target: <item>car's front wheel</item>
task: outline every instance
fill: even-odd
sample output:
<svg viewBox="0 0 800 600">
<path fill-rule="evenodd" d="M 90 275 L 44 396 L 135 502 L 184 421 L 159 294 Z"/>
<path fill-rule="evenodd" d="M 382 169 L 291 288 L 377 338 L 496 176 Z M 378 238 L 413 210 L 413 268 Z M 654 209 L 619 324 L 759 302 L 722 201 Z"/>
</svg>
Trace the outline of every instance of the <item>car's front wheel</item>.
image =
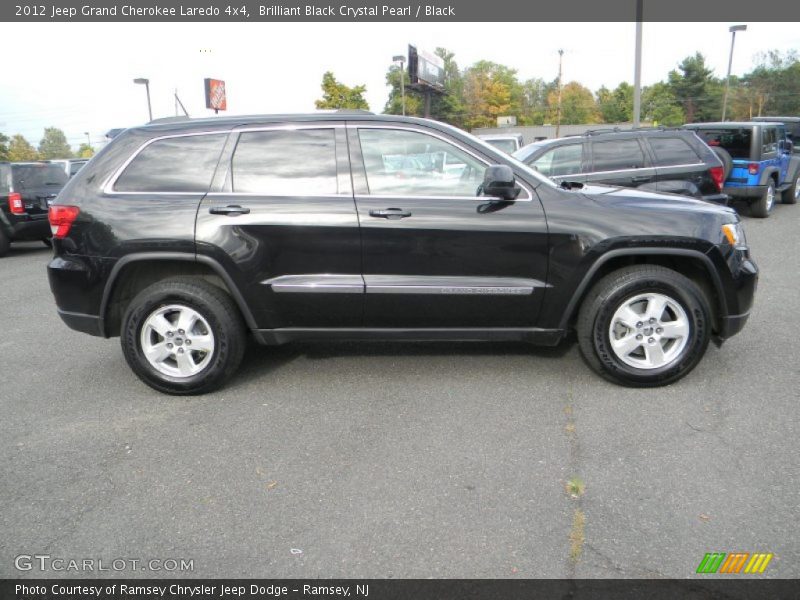
<svg viewBox="0 0 800 600">
<path fill-rule="evenodd" d="M 579 344 L 584 358 L 593 369 L 609 380 L 628 386 L 645 387 L 666 385 L 680 379 L 693 369 L 705 353 L 711 334 L 710 308 L 704 294 L 694 282 L 671 269 L 654 265 L 636 265 L 612 272 L 597 283 L 588 294 L 581 307 L 577 325 Z"/>
<path fill-rule="evenodd" d="M 158 391 L 177 395 L 202 394 L 217 388 L 237 370 L 242 358 L 246 341 L 244 326 L 238 309 L 228 294 L 219 288 L 201 279 L 185 277 L 161 281 L 141 291 L 130 303 L 123 318 L 121 334 L 121 345 L 128 364 L 141 380 Z"/>
</svg>

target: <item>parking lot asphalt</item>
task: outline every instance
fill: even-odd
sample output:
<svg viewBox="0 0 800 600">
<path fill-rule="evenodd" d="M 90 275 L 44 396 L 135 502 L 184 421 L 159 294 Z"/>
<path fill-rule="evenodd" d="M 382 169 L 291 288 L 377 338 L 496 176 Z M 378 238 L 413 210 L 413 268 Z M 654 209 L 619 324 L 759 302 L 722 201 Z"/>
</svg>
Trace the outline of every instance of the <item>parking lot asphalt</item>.
<svg viewBox="0 0 800 600">
<path fill-rule="evenodd" d="M 548 350 L 519 344 L 326 344 L 250 349 L 239 374 L 221 391 L 197 398 L 174 398 L 151 391 L 126 367 L 117 339 L 105 340 L 70 331 L 58 318 L 44 272 L 51 252 L 40 244 L 16 244 L 0 268 L 0 577 L 150 576 L 237 577 L 692 577 L 705 552 L 771 552 L 775 555 L 763 577 L 800 577 L 800 426 L 800 341 L 796 318 L 800 307 L 800 207 L 778 205 L 769 220 L 744 218 L 748 239 L 762 272 L 754 310 L 745 330 L 718 349 L 712 346 L 693 374 L 669 387 L 650 390 L 625 389 L 603 381 L 584 366 L 575 343 Z M 192 559 L 192 572 L 125 570 L 121 572 L 17 571 L 14 558 L 38 553 L 65 559 Z"/>
</svg>

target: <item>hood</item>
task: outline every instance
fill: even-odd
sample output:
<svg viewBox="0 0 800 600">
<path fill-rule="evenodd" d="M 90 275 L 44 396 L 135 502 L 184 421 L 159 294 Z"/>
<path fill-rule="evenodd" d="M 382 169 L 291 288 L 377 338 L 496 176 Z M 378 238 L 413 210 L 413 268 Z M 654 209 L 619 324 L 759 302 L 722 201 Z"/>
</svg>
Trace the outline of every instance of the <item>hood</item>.
<svg viewBox="0 0 800 600">
<path fill-rule="evenodd" d="M 663 209 L 676 210 L 686 212 L 737 215 L 734 209 L 710 202 L 676 194 L 651 192 L 628 188 L 600 185 L 584 185 L 580 192 L 588 198 L 601 203 L 607 203 L 618 208 L 629 206 L 639 208 Z"/>
</svg>

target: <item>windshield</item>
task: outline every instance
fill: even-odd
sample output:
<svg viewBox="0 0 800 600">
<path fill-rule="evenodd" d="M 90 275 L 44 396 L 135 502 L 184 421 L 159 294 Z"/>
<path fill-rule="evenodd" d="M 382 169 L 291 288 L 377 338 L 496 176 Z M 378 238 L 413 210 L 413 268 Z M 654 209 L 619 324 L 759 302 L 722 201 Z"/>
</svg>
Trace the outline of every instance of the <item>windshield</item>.
<svg viewBox="0 0 800 600">
<path fill-rule="evenodd" d="M 12 165 L 13 181 L 14 189 L 20 190 L 51 187 L 52 188 L 59 188 L 66 184 L 68 177 L 64 170 L 60 165 L 54 164 L 19 164 L 17 165 Z"/>
<path fill-rule="evenodd" d="M 485 140 L 490 144 L 503 151 L 510 154 L 517 150 L 517 146 L 515 140 L 511 139 L 490 139 Z"/>
</svg>

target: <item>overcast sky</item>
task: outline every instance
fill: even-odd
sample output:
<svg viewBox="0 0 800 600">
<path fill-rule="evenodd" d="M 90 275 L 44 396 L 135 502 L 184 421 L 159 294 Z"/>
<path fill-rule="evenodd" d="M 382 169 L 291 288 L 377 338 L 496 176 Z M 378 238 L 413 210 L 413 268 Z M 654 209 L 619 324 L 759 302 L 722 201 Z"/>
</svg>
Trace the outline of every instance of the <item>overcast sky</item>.
<svg viewBox="0 0 800 600">
<path fill-rule="evenodd" d="M 36 146 L 46 125 L 63 129 L 73 147 L 85 140 L 87 130 L 96 141 L 110 128 L 135 125 L 147 120 L 145 89 L 132 83 L 134 77 L 150 78 L 154 117 L 175 115 L 173 96 L 175 88 L 192 117 L 211 114 L 204 108 L 203 77 L 212 77 L 226 80 L 229 114 L 310 111 L 320 94 L 321 75 L 329 69 L 346 85 L 366 84 L 370 109 L 381 113 L 388 94 L 384 76 L 394 54 L 405 54 L 409 42 L 430 50 L 440 45 L 452 51 L 461 69 L 483 58 L 517 68 L 520 79 L 538 77 L 553 81 L 557 75 L 559 47 L 564 49 L 564 81 L 577 80 L 594 91 L 602 85 L 613 88 L 620 82 L 634 79 L 634 23 L 307 23 L 236 23 L 232 24 L 104 23 L 1 23 L 0 38 L 16 60 L 4 61 L 0 96 L 0 133 L 22 133 Z M 718 76 L 725 75 L 730 44 L 729 23 L 644 23 L 643 85 L 661 80 L 687 55 L 701 51 Z M 733 73 L 747 73 L 759 51 L 800 49 L 800 30 L 796 24 L 754 23 L 737 36 Z"/>
</svg>

